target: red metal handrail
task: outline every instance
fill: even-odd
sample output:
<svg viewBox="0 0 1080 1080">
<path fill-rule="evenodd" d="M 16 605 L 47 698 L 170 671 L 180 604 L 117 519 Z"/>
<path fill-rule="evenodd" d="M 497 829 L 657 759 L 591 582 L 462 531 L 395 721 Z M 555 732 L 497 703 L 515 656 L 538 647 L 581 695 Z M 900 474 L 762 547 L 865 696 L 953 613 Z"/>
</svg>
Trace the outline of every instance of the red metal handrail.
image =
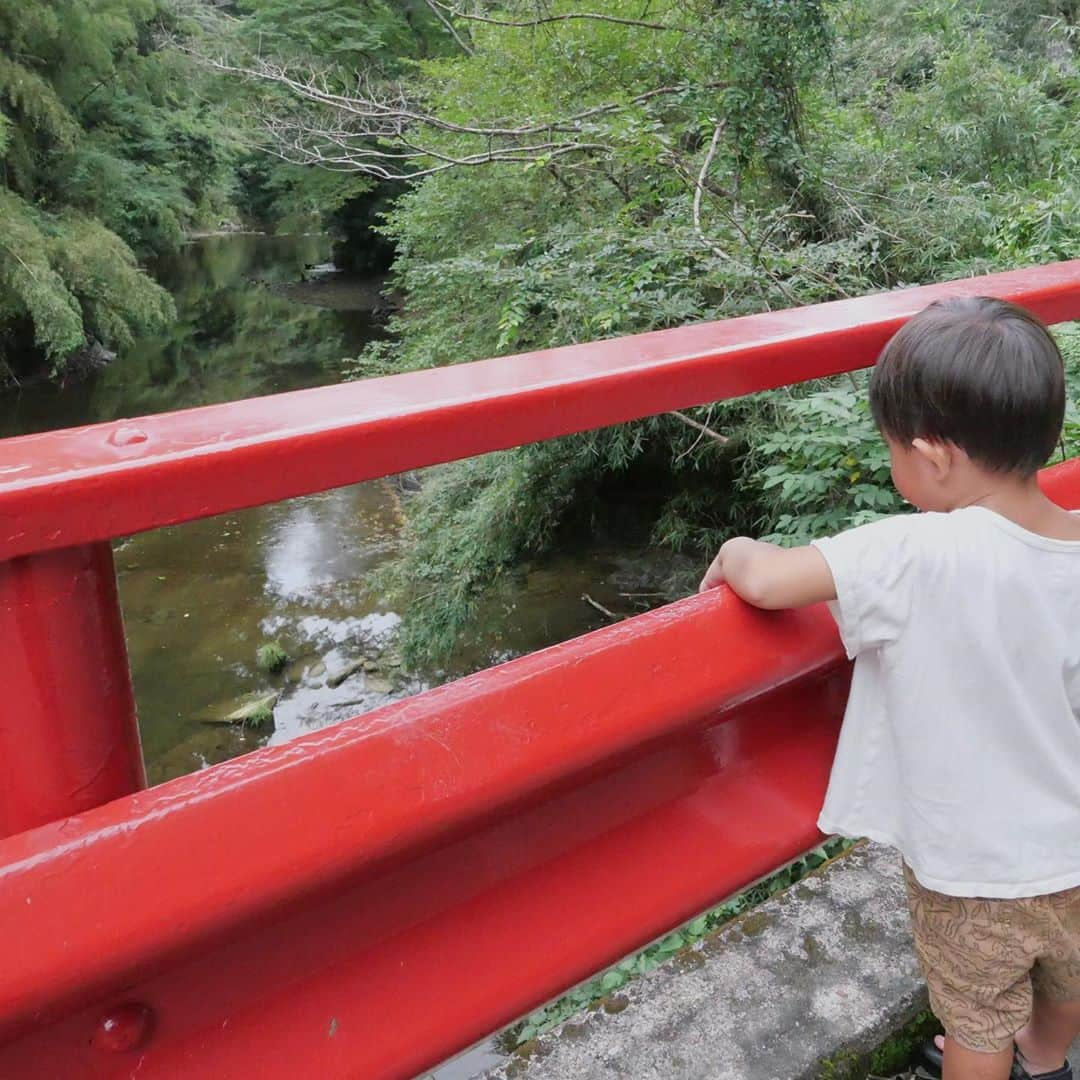
<svg viewBox="0 0 1080 1080">
<path fill-rule="evenodd" d="M 1050 323 L 1080 317 L 1080 259 L 1062 263 L 609 340 L 451 366 L 124 421 L 10 439 L 0 444 L 0 559 L 89 543 L 588 429 L 866 367 L 903 321 L 934 299 L 958 295 L 990 295 L 1018 301 Z"/>
<path fill-rule="evenodd" d="M 252 972 L 274 967 L 261 925 L 269 913 L 294 911 L 277 935 L 309 939 L 333 922 L 332 962 L 349 968 L 331 1016 L 340 1020 L 335 1054 L 347 1043 L 355 1076 L 411 1075 L 816 843 L 813 812 L 822 795 L 847 674 L 831 620 L 823 607 L 780 618 L 750 610 L 723 590 L 647 614 L 298 739 L 0 843 L 0 918 L 9 939 L 0 989 L 0 1037 L 21 1033 L 41 1017 L 75 1012 L 62 1029 L 92 1031 L 96 1017 L 77 1007 L 129 988 L 135 973 L 153 972 L 162 958 L 217 953 L 215 983 L 198 991 L 208 1014 L 261 1016 L 270 1028 L 315 1022 L 327 1005 L 311 1006 Z M 182 1042 L 205 1037 L 185 1014 L 187 975 L 148 979 L 135 993 L 181 1029 Z M 53 1034 L 22 1039 L 22 1049 L 0 1065 L 38 1060 L 70 1068 L 79 1040 Z M 319 1048 L 306 1047 L 290 1073 L 279 1061 L 276 1075 L 324 1075 Z M 237 1048 L 199 1045 L 204 1075 L 226 1075 L 220 1062 Z M 737 642 L 714 667 L 701 661 L 723 639 Z M 245 1054 L 270 1038 L 276 1061 L 282 1046 L 255 1025 Z M 343 893 L 355 909 L 327 920 L 325 907 L 345 908 Z M 74 912 L 72 885 L 89 881 L 114 887 L 80 888 Z M 480 972 L 458 966 L 471 949 Z M 248 941 L 228 941 L 255 926 Z M 796 684 L 798 701 L 781 692 Z"/>
<path fill-rule="evenodd" d="M 29 667 L 13 666 L 0 722 L 4 810 L 9 829 L 85 810 L 0 841 L 0 917 L 8 935 L 0 986 L 0 1074 L 7 1076 L 299 1076 L 409 1077 L 807 848 L 817 839 L 815 827 L 849 675 L 825 610 L 770 614 L 749 610 L 723 590 L 664 608 L 297 740 L 92 809 L 137 782 L 128 772 L 132 729 L 106 536 L 315 489 L 471 452 L 865 364 L 898 322 L 937 294 L 1007 294 L 1052 320 L 1080 315 L 1080 262 L 630 339 L 624 363 L 617 342 L 524 357 L 372 382 L 380 400 L 358 416 L 350 412 L 365 396 L 351 386 L 0 443 L 11 480 L 0 489 L 7 562 L 0 562 L 0 637 Z M 1080 463 L 1045 472 L 1045 488 L 1064 505 L 1080 506 Z M 90 709 L 55 693 L 53 679 L 97 697 Z M 471 415 L 466 398 L 478 370 L 489 383 Z M 439 383 L 446 413 L 414 396 Z M 215 417 L 232 436 L 238 436 L 212 440 Z M 548 367 L 539 381 L 527 373 L 529 362 Z M 74 522 L 94 501 L 115 501 Z M 417 445 L 391 445 L 413 431 Z M 34 803 L 39 778 L 49 797 Z M 751 341 L 740 351 L 732 327 Z"/>
</svg>

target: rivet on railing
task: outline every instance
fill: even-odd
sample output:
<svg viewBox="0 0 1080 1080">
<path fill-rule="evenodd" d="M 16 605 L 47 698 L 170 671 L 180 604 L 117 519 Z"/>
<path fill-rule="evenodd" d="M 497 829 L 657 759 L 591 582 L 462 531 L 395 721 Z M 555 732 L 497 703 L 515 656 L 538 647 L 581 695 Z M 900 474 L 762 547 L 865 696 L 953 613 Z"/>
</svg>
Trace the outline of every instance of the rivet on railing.
<svg viewBox="0 0 1080 1080">
<path fill-rule="evenodd" d="M 113 445 L 121 447 L 142 443 L 147 441 L 149 437 L 145 431 L 135 427 L 125 426 L 117 429 L 110 434 L 107 441 Z"/>
<path fill-rule="evenodd" d="M 153 1010 L 144 1004 L 132 1002 L 118 1005 L 100 1019 L 94 1031 L 91 1042 L 96 1049 L 112 1052 L 125 1052 L 139 1049 L 147 1043 L 152 1033 L 155 1019 Z"/>
</svg>

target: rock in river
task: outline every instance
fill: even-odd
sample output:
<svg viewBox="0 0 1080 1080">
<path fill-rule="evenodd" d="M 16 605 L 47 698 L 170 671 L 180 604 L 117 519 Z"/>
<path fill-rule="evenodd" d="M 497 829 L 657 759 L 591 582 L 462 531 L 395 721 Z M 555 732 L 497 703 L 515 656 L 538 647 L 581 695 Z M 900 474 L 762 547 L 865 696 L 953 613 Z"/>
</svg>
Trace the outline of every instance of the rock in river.
<svg viewBox="0 0 1080 1080">
<path fill-rule="evenodd" d="M 213 724 L 240 724 L 253 727 L 260 726 L 273 717 L 273 708 L 279 697 L 277 691 L 256 693 L 243 698 L 239 704 L 232 703 L 232 707 L 224 706 L 213 708 L 202 718 L 203 722 Z"/>
</svg>

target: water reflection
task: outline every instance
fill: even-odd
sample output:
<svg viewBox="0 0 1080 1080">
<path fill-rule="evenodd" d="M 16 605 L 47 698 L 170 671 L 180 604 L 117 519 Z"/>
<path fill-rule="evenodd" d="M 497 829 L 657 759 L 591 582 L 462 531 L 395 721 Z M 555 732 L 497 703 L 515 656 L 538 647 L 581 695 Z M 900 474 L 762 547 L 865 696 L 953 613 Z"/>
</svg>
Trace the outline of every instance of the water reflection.
<svg viewBox="0 0 1080 1080">
<path fill-rule="evenodd" d="M 387 636 L 398 619 L 366 594 L 364 578 L 394 547 L 401 512 L 396 495 L 386 483 L 364 485 L 136 536 L 117 544 L 117 565 L 143 742 L 151 783 L 224 759 L 263 743 L 269 733 L 206 724 L 248 691 L 279 692 L 275 739 L 361 710 L 366 680 L 362 671 L 334 689 L 323 685 L 359 643 Z M 164 334 L 141 338 L 87 382 L 61 388 L 44 382 L 0 399 L 0 437 L 92 423 L 332 383 L 341 378 L 341 358 L 354 354 L 379 328 L 370 311 L 380 295 L 377 282 L 303 282 L 305 268 L 325 261 L 331 248 L 326 238 L 235 235 L 199 240 L 151 268 L 175 298 L 177 318 Z M 282 676 L 270 677 L 256 669 L 255 650 L 267 637 L 279 638 L 295 661 Z M 335 310 L 316 306 L 329 290 Z"/>
<path fill-rule="evenodd" d="M 419 688 L 419 683 L 395 673 L 388 687 L 385 674 L 358 670 L 335 687 L 328 683 L 351 664 L 384 648 L 398 620 L 366 586 L 369 571 L 393 551 L 398 509 L 388 484 L 364 484 L 140 535 L 118 547 L 117 563 L 144 748 L 153 783 L 257 746 L 271 734 L 274 743 Z M 255 693 L 279 693 L 271 730 L 223 730 L 207 722 L 223 717 Z M 257 646 L 270 640 L 278 641 L 291 659 L 283 674 L 261 672 L 256 663 Z"/>
<path fill-rule="evenodd" d="M 317 300 L 324 285 L 314 282 L 296 284 L 308 266 L 325 260 L 330 243 L 323 237 L 274 237 L 240 235 L 205 239 L 155 263 L 153 273 L 173 294 L 178 316 L 163 334 L 140 338 L 107 367 L 83 383 L 60 388 L 50 383 L 25 386 L 21 393 L 0 397 L 0 435 L 4 436 L 148 414 L 328 383 L 340 378 L 341 358 L 354 353 L 379 330 L 370 309 L 379 289 L 371 282 L 338 283 L 333 288 L 353 297 L 354 307 L 330 311 L 282 295 L 288 281 L 301 299 Z"/>
<path fill-rule="evenodd" d="M 363 517 L 363 539 L 356 535 L 357 511 L 355 494 L 346 489 L 330 492 L 316 499 L 302 499 L 287 504 L 284 518 L 275 524 L 266 544 L 265 560 L 268 590 L 284 600 L 329 595 L 339 582 L 362 573 L 377 564 L 395 545 L 400 520 L 394 495 L 388 484 L 375 484 L 370 499 L 370 512 Z"/>
</svg>

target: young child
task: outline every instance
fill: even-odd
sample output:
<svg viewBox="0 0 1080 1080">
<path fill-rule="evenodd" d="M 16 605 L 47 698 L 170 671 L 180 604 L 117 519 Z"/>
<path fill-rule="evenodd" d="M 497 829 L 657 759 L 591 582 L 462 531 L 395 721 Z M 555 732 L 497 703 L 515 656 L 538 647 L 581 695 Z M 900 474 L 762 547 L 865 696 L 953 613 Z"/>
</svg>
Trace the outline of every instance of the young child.
<svg viewBox="0 0 1080 1080">
<path fill-rule="evenodd" d="M 893 481 L 902 496 L 922 512 L 888 518 L 800 548 L 784 549 L 740 536 L 725 543 L 702 581 L 702 590 L 724 582 L 755 607 L 777 609 L 829 601 L 855 672 L 820 825 L 823 832 L 870 837 L 902 852 L 916 946 L 936 1014 L 945 1027 L 944 1080 L 1073 1079 L 1065 1054 L 1080 1030 L 1080 517 L 1055 506 L 1040 490 L 1035 475 L 1059 444 L 1065 401 L 1063 359 L 1041 321 L 1011 303 L 980 298 L 938 301 L 909 321 L 887 344 L 871 377 L 872 414 L 890 449 Z"/>
</svg>

